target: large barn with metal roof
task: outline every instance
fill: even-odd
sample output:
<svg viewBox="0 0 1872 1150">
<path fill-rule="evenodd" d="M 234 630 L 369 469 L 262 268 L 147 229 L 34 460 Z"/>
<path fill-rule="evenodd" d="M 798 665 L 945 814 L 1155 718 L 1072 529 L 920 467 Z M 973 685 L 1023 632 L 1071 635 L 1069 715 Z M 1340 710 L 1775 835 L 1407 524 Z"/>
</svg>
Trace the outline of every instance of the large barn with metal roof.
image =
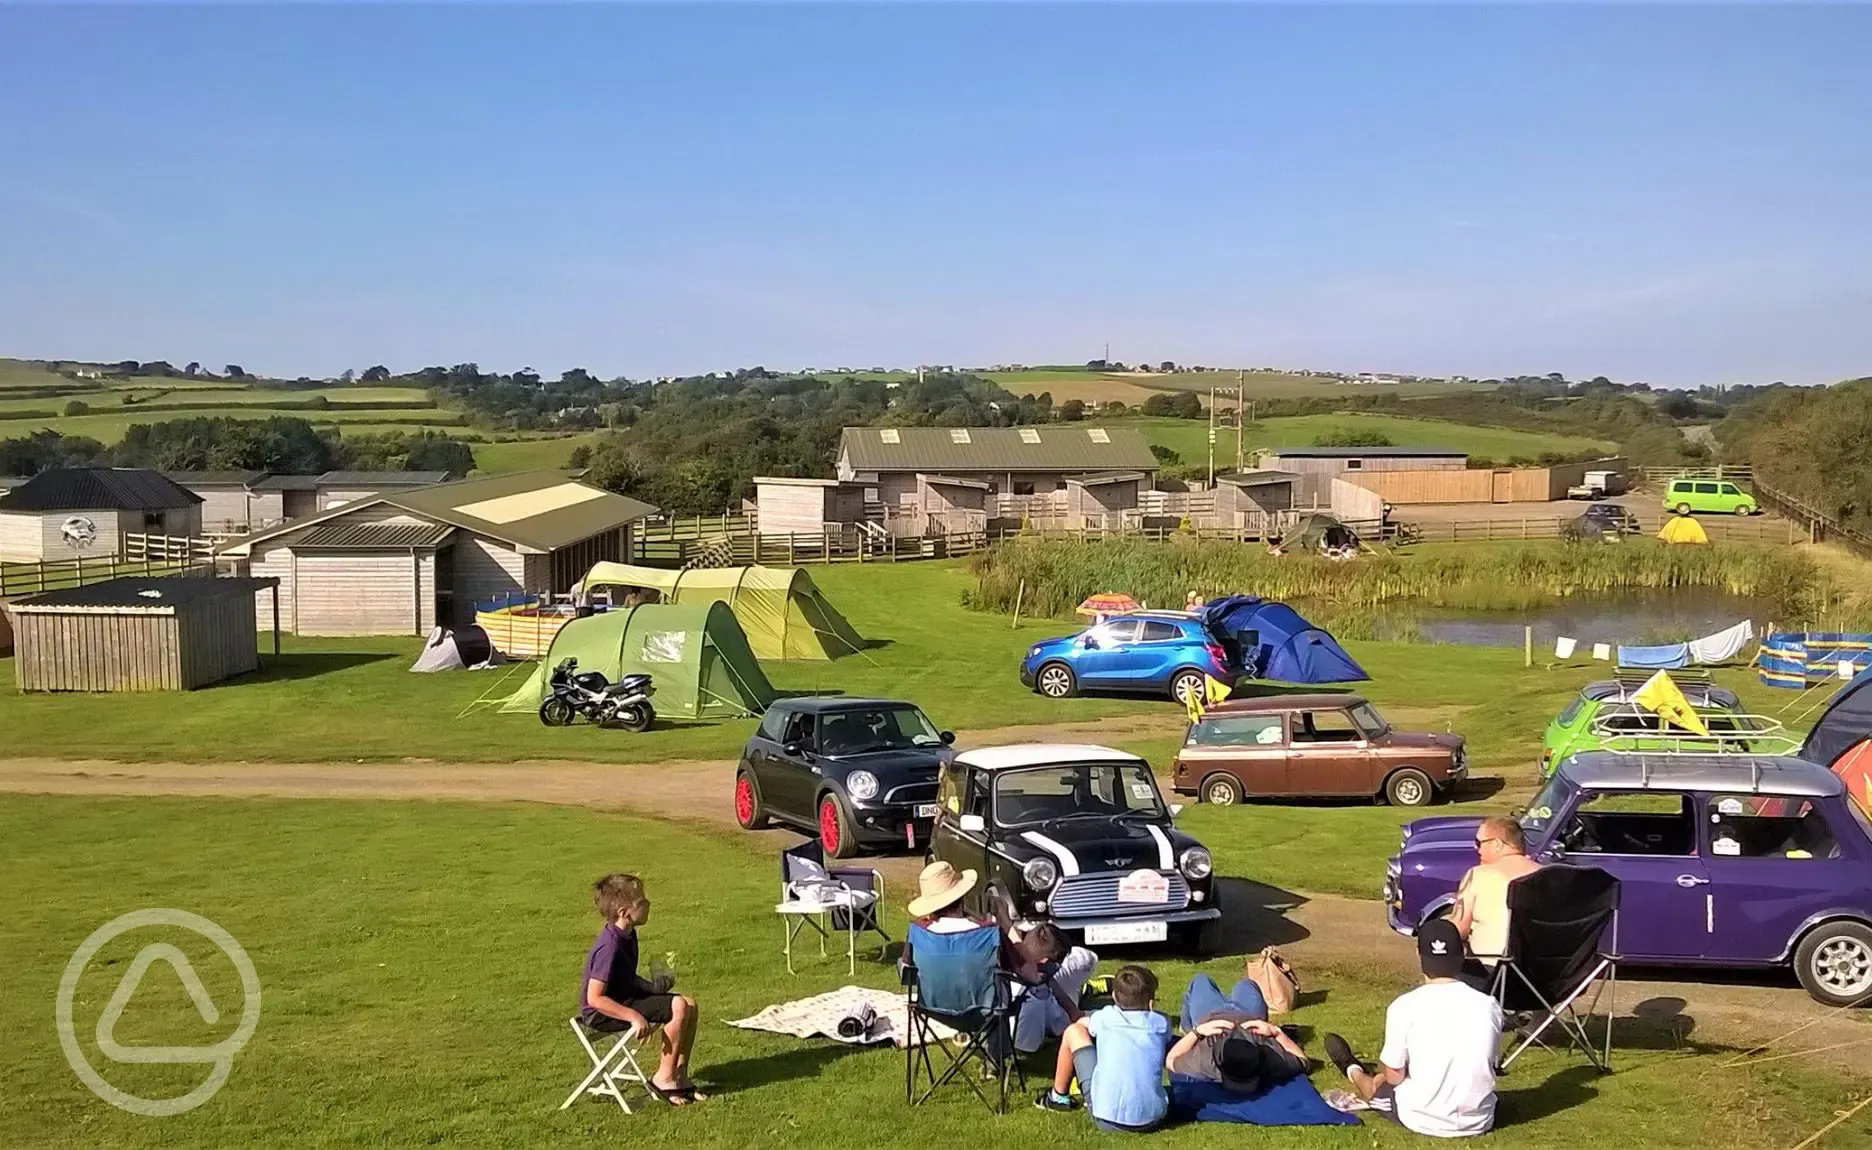
<svg viewBox="0 0 1872 1150">
<path fill-rule="evenodd" d="M 551 471 L 466 480 L 367 496 L 273 530 L 258 533 L 221 552 L 226 557 L 243 561 L 252 576 L 278 576 L 282 630 L 307 635 L 420 634 L 435 626 L 471 621 L 475 605 L 520 594 L 564 594 L 596 561 L 628 559 L 632 526 L 657 509 Z"/>
<path fill-rule="evenodd" d="M 111 558 L 124 554 L 126 535 L 200 536 L 202 527 L 202 499 L 158 472 L 139 469 L 61 468 L 44 470 L 0 495 L 0 561 L 28 563 Z"/>
</svg>

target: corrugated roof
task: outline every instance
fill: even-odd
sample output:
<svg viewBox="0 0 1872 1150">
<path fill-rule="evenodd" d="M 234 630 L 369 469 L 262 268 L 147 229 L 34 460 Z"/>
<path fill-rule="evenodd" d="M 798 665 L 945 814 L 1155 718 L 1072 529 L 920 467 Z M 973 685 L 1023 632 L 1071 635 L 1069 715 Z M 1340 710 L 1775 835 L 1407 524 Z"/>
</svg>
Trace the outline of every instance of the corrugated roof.
<svg viewBox="0 0 1872 1150">
<path fill-rule="evenodd" d="M 624 526 L 657 512 L 654 506 L 583 484 L 559 472 L 531 472 L 467 480 L 371 496 L 283 526 L 251 535 L 226 549 L 225 554 L 249 555 L 254 544 L 300 532 L 370 507 L 391 507 L 443 524 L 501 540 L 522 549 L 542 554 Z M 502 500 L 524 512 L 525 496 L 571 486 L 586 488 L 577 502 L 550 498 L 541 500 L 542 510 L 496 521 L 460 510 L 465 507 L 483 509 Z"/>
<path fill-rule="evenodd" d="M 204 501 L 156 470 L 63 468 L 45 470 L 0 496 L 0 511 L 26 512 L 68 510 L 121 510 L 142 511 L 184 508 Z"/>
<path fill-rule="evenodd" d="M 318 476 L 318 484 L 322 487 L 344 486 L 349 487 L 405 487 L 428 486 L 445 482 L 453 478 L 453 473 L 446 471 L 392 471 L 388 472 L 352 471 L 331 471 Z"/>
<path fill-rule="evenodd" d="M 249 486 L 266 477 L 267 473 L 263 471 L 164 471 L 164 475 L 178 484 L 186 487 L 200 485 L 230 485 Z"/>
<path fill-rule="evenodd" d="M 1366 458 L 1389 457 L 1446 457 L 1467 458 L 1467 452 L 1446 449 L 1413 447 L 1375 447 L 1302 447 L 1266 449 L 1261 453 L 1265 456 L 1280 456 L 1296 458 Z"/>
<path fill-rule="evenodd" d="M 1270 485 L 1280 483 L 1291 483 L 1300 477 L 1294 473 L 1275 470 L 1262 469 L 1221 474 L 1216 477 L 1218 482 L 1244 487 Z"/>
<path fill-rule="evenodd" d="M 316 525 L 292 539 L 292 545 L 297 548 L 357 550 L 398 549 L 436 546 L 453 533 L 455 527 L 445 524 L 421 523 L 347 523 L 341 520 Z"/>
<path fill-rule="evenodd" d="M 1136 471 L 1155 472 L 1160 466 L 1140 433 L 1130 428 L 1102 428 L 1075 424 L 1028 428 L 978 428 L 958 429 L 917 427 L 844 429 L 840 453 L 854 472 L 917 471 L 947 473 L 977 471 L 1062 471 L 1069 472 Z M 950 432 L 966 429 L 968 442 L 958 442 Z M 885 442 L 882 432 L 895 431 L 897 442 Z M 1101 432 L 1105 443 L 1091 433 Z"/>
<path fill-rule="evenodd" d="M 317 491 L 320 477 L 316 475 L 286 474 L 271 474 L 253 484 L 255 490 L 301 491 Z"/>
<path fill-rule="evenodd" d="M 84 609 L 129 609 L 151 611 L 168 611 L 179 605 L 228 595 L 247 594 L 279 585 L 278 577 L 245 577 L 233 578 L 129 576 L 23 598 L 9 605 L 12 609 L 28 611 L 65 608 Z"/>
</svg>

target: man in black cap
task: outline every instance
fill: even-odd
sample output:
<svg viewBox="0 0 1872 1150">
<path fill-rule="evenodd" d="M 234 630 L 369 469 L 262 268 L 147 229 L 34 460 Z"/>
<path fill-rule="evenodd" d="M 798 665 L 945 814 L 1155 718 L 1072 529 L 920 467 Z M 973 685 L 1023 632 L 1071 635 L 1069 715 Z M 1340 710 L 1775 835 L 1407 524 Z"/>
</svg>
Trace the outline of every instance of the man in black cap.
<svg viewBox="0 0 1872 1150">
<path fill-rule="evenodd" d="M 1461 1137 L 1485 1133 L 1492 1127 L 1496 1101 L 1494 1068 L 1500 1046 L 1504 1015 L 1494 999 L 1459 980 L 1464 964 L 1464 943 L 1455 925 L 1446 919 L 1434 919 L 1420 928 L 1416 941 L 1425 984 L 1397 998 L 1387 1010 L 1385 1040 L 1377 1068 L 1360 1063 L 1343 1037 L 1329 1033 L 1324 1040 L 1328 1057 L 1345 1073 L 1359 1096 L 1415 1132 L 1438 1137 Z"/>
</svg>

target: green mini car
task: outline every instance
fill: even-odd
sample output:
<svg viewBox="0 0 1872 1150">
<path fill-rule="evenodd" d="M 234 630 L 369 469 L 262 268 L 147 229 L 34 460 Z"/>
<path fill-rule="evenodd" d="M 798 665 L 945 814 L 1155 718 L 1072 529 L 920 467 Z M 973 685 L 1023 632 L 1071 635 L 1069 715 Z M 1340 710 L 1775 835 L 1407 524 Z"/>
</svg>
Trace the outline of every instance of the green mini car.
<svg viewBox="0 0 1872 1150">
<path fill-rule="evenodd" d="M 1549 723 L 1544 733 L 1541 766 L 1542 777 L 1550 776 L 1559 762 L 1578 751 L 1606 749 L 1607 738 L 1661 731 L 1659 717 L 1629 700 L 1643 684 L 1640 678 L 1591 682 Z M 1732 691 L 1705 683 L 1679 682 L 1679 686 L 1689 703 L 1704 718 L 1714 734 L 1736 725 L 1724 715 L 1739 712 L 1741 702 Z"/>
<path fill-rule="evenodd" d="M 1662 502 L 1664 508 L 1679 514 L 1706 513 L 1749 515 L 1756 514 L 1759 508 L 1754 496 L 1731 481 L 1703 478 L 1676 478 L 1669 483 Z"/>
</svg>

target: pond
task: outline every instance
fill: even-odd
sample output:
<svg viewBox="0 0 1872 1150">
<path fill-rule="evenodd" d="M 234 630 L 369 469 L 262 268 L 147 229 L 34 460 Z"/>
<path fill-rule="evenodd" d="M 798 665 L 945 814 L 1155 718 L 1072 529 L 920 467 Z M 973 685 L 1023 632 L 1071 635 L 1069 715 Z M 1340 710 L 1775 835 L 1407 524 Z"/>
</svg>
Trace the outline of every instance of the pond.
<svg viewBox="0 0 1872 1150">
<path fill-rule="evenodd" d="M 1662 644 L 1691 640 L 1720 631 L 1746 619 L 1753 619 L 1759 631 L 1777 618 L 1775 608 L 1767 601 L 1702 589 L 1681 589 L 1676 591 L 1569 598 L 1526 611 L 1472 611 L 1407 607 L 1378 621 L 1379 636 L 1478 646 L 1521 647 L 1524 641 L 1524 627 L 1533 626 L 1535 647 L 1551 650 L 1557 637 L 1570 636 L 1584 647 L 1595 642 L 1635 645 Z"/>
</svg>

